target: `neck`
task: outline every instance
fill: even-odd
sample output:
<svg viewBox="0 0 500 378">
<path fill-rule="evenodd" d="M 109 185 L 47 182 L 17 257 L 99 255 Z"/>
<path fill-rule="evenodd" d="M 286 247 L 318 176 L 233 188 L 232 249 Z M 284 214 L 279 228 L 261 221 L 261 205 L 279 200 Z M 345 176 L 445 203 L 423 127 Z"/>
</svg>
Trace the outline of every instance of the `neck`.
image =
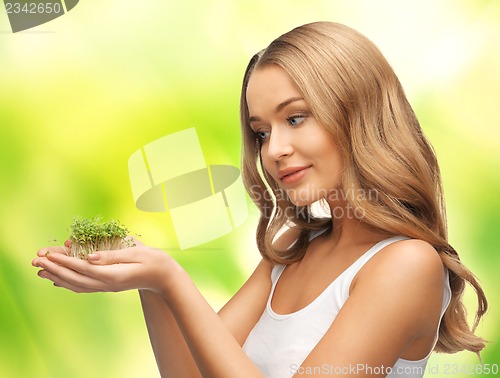
<svg viewBox="0 0 500 378">
<path fill-rule="evenodd" d="M 333 224 L 333 229 L 330 237 L 333 244 L 340 247 L 344 247 L 367 243 L 375 243 L 387 237 L 387 235 L 371 226 L 362 220 L 364 215 L 362 210 L 354 208 L 342 200 L 336 200 L 328 203 Z"/>
</svg>

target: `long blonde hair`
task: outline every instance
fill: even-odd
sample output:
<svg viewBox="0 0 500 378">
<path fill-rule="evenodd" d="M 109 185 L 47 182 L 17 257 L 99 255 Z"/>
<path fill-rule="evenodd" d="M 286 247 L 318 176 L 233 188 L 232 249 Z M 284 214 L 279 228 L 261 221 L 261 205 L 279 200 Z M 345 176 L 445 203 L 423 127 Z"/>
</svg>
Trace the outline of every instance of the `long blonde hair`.
<svg viewBox="0 0 500 378">
<path fill-rule="evenodd" d="M 439 166 L 434 152 L 424 134 L 396 75 L 377 47 L 368 39 L 353 29 L 337 23 L 319 22 L 298 27 L 274 40 L 270 45 L 252 58 L 245 73 L 241 96 L 241 119 L 243 142 L 242 175 L 248 193 L 261 212 L 257 233 L 257 244 L 262 256 L 277 263 L 291 263 L 303 257 L 312 231 L 332 226 L 332 219 L 317 217 L 309 206 L 297 207 L 284 196 L 277 184 L 261 165 L 260 145 L 250 127 L 246 91 L 249 79 L 254 70 L 269 65 L 278 65 L 288 73 L 303 95 L 314 117 L 330 133 L 339 149 L 344 163 L 342 188 L 349 206 L 363 210 L 363 221 L 382 232 L 392 235 L 403 235 L 428 242 L 436 249 L 449 272 L 452 298 L 441 323 L 435 351 L 452 353 L 466 349 L 478 353 L 485 347 L 485 341 L 473 333 L 487 309 L 487 300 L 481 287 L 473 274 L 462 264 L 456 251 L 448 242 L 445 210 Z M 478 305 L 472 331 L 467 322 L 462 297 L 466 282 L 470 284 L 477 294 Z M 276 235 L 288 224 L 300 231 L 297 238 L 287 250 L 277 250 L 273 245 Z M 355 193 L 376 191 L 377 196 L 360 196 Z"/>
</svg>

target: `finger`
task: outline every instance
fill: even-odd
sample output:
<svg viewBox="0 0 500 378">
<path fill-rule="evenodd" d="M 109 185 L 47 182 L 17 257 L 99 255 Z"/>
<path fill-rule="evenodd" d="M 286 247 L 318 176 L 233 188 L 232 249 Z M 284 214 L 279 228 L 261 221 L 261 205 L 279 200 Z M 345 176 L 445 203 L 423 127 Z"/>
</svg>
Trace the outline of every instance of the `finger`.
<svg viewBox="0 0 500 378">
<path fill-rule="evenodd" d="M 134 263 L 141 262 L 142 257 L 140 251 L 142 247 L 131 247 L 117 250 L 103 251 L 98 251 L 94 253 L 88 255 L 88 260 L 91 264 L 96 265 L 109 265 L 123 263 Z"/>
<path fill-rule="evenodd" d="M 71 248 L 72 242 L 72 241 L 73 240 L 69 239 L 65 241 L 64 246 L 68 248 Z"/>
<path fill-rule="evenodd" d="M 49 246 L 51 247 L 46 247 L 41 249 L 37 251 L 37 256 L 41 257 L 45 257 L 47 254 L 54 253 L 64 254 L 67 255 L 69 250 L 68 247 L 64 246 Z"/>
<path fill-rule="evenodd" d="M 37 273 L 41 278 L 46 279 L 52 281 L 54 286 L 64 288 L 77 293 L 83 293 L 100 292 L 101 290 L 94 289 L 90 289 L 85 287 L 79 286 L 74 285 L 68 282 L 63 280 L 59 277 L 45 270 L 42 270 Z"/>
<path fill-rule="evenodd" d="M 47 256 L 52 255 L 50 254 L 55 255 L 55 253 L 50 253 L 50 252 L 48 253 L 42 257 L 38 257 L 32 260 L 32 266 L 37 267 L 42 267 L 42 266 L 44 263 L 44 261 L 48 261 L 48 260 Z M 61 253 L 60 255 L 62 255 Z"/>
<path fill-rule="evenodd" d="M 44 271 L 43 277 L 51 280 L 58 285 L 72 289 L 73 288 L 85 289 L 85 292 L 94 292 L 98 291 L 113 292 L 128 290 L 136 287 L 127 284 L 128 280 L 134 275 L 129 271 L 132 264 L 115 264 L 107 266 L 94 266 L 85 261 L 78 259 L 57 254 L 51 254 L 49 260 L 48 258 L 38 264 Z M 70 267 L 58 264 L 68 264 L 69 262 Z M 59 260 L 53 263 L 50 259 Z M 86 273 L 79 273 L 77 269 Z"/>
<path fill-rule="evenodd" d="M 96 290 L 109 291 L 117 291 L 123 289 L 123 279 L 130 276 L 129 270 L 130 265 L 126 263 L 106 265 L 91 264 L 87 261 L 72 257 L 61 255 L 63 254 L 49 254 L 46 261 L 39 262 L 39 266 L 43 268 L 67 282 L 75 286 Z M 115 252 L 113 251 L 102 251 L 105 252 Z"/>
<path fill-rule="evenodd" d="M 89 268 L 93 267 L 88 262 L 88 261 L 58 253 L 51 253 L 46 256 L 46 260 L 50 263 L 55 264 L 64 268 L 69 269 L 81 274 L 85 275 L 89 275 Z M 44 259 L 38 262 L 39 266 L 45 266 Z"/>
<path fill-rule="evenodd" d="M 43 269 L 41 277 L 44 278 L 49 279 L 55 283 L 65 287 L 71 285 L 74 287 L 86 288 L 95 291 L 101 291 L 102 282 L 94 278 L 84 274 L 82 274 L 77 271 L 50 260 L 50 257 L 42 261 L 37 265 Z M 49 257 L 56 256 L 71 260 L 79 261 L 91 267 L 93 267 L 85 261 L 57 254 L 51 254 Z"/>
<path fill-rule="evenodd" d="M 36 267 L 40 267 L 40 262 L 43 262 L 41 261 L 48 259 L 45 257 L 38 257 L 32 260 L 32 266 Z"/>
</svg>

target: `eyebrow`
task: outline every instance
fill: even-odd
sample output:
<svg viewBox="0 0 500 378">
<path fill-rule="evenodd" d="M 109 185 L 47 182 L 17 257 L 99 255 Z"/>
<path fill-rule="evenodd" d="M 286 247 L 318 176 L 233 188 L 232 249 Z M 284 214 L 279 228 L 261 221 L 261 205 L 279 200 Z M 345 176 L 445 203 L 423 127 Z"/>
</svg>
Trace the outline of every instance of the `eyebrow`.
<svg viewBox="0 0 500 378">
<path fill-rule="evenodd" d="M 287 106 L 294 102 L 300 101 L 304 101 L 304 98 L 300 97 L 293 97 L 291 98 L 290 98 L 277 105 L 275 109 L 275 112 L 279 112 L 280 111 Z M 254 121 L 260 121 L 260 119 L 261 118 L 252 116 L 253 117 L 249 117 L 249 121 L 250 123 Z"/>
</svg>

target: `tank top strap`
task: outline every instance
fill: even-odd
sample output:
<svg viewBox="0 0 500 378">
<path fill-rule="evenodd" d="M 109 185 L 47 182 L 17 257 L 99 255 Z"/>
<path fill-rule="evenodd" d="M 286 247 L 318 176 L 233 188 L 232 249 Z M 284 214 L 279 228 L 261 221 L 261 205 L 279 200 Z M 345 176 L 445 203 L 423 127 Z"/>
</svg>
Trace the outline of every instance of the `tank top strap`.
<svg viewBox="0 0 500 378">
<path fill-rule="evenodd" d="M 390 238 L 382 240 L 376 244 L 372 247 L 350 266 L 349 271 L 349 275 L 352 279 L 366 263 L 376 254 L 385 247 L 393 243 L 398 241 L 411 239 L 405 236 L 395 236 Z"/>
<path fill-rule="evenodd" d="M 357 273 L 364 265 L 367 262 L 378 252 L 385 247 L 397 241 L 409 239 L 408 237 L 404 236 L 396 236 L 381 241 L 376 244 L 367 251 L 351 265 L 348 269 L 351 277 L 350 278 L 354 277 Z M 271 276 L 272 284 L 276 285 L 277 281 L 282 273 L 286 266 L 287 265 L 281 264 L 276 264 L 272 270 Z"/>
<path fill-rule="evenodd" d="M 272 269 L 271 275 L 271 279 L 273 287 L 276 285 L 277 281 L 279 278 L 283 270 L 285 269 L 286 265 L 284 264 L 276 264 Z"/>
</svg>

